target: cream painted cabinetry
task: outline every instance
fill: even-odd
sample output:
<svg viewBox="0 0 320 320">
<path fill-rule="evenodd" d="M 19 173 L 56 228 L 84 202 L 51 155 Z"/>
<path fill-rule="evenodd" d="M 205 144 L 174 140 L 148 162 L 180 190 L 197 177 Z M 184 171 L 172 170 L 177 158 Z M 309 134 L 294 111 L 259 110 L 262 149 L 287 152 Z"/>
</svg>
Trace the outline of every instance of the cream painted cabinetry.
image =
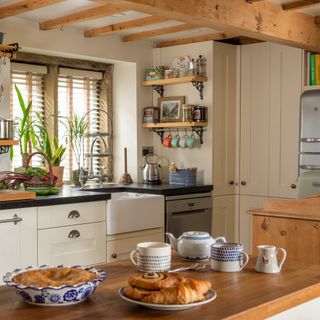
<svg viewBox="0 0 320 320">
<path fill-rule="evenodd" d="M 164 235 L 163 228 L 153 228 L 153 229 L 124 233 L 112 235 L 108 235 L 106 238 L 107 242 L 107 263 L 123 260 L 129 259 L 131 251 L 136 249 L 136 244 L 140 242 L 150 242 L 148 241 L 163 242 L 164 240 Z"/>
<path fill-rule="evenodd" d="M 53 265 L 60 264 L 79 264 L 83 265 L 103 263 L 106 261 L 106 245 L 105 241 L 106 229 L 106 201 L 99 201 L 97 202 L 91 202 L 62 205 L 58 205 L 38 208 L 38 264 L 49 264 Z"/>
<path fill-rule="evenodd" d="M 0 253 L 0 274 L 3 275 L 7 272 L 18 268 L 22 268 L 31 265 L 37 265 L 37 208 L 22 208 L 20 209 L 0 210 L 0 232 L 1 236 Z M 2 276 L 0 279 L 0 285 L 2 282 Z"/>
<path fill-rule="evenodd" d="M 295 197 L 295 185 L 298 175 L 299 112 L 300 96 L 302 88 L 302 50 L 281 45 L 268 43 L 261 43 L 241 47 L 241 82 L 240 105 L 240 137 L 239 194 L 239 239 L 245 246 L 247 251 L 251 252 L 251 241 L 252 237 L 251 218 L 246 211 L 252 207 L 261 207 L 268 197 Z"/>
</svg>

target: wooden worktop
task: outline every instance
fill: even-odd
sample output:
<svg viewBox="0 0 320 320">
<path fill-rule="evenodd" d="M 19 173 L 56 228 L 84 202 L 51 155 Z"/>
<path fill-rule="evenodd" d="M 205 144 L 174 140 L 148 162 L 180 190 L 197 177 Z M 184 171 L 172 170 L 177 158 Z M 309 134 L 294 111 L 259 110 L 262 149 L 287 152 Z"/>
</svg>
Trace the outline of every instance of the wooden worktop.
<svg viewBox="0 0 320 320">
<path fill-rule="evenodd" d="M 320 296 L 320 270 L 319 265 L 294 264 L 285 264 L 280 274 L 264 274 L 255 272 L 254 267 L 256 259 L 252 258 L 247 267 L 242 272 L 234 273 L 223 273 L 211 271 L 209 267 L 205 270 L 184 272 L 183 274 L 194 278 L 210 280 L 218 295 L 217 299 L 205 305 L 181 311 L 158 311 L 146 309 L 124 301 L 118 296 L 118 289 L 126 285 L 129 274 L 136 271 L 130 262 L 119 262 L 103 267 L 110 277 L 98 287 L 95 292 L 87 301 L 73 306 L 57 307 L 40 307 L 27 304 L 21 301 L 15 294 L 15 290 L 4 286 L 0 288 L 0 301 L 1 319 L 19 320 L 24 319 L 40 320 L 47 319 L 57 320 L 66 319 L 70 320 L 81 319 L 175 319 L 208 319 L 212 320 L 219 319 L 263 319 Z M 187 264 L 178 260 L 175 265 Z"/>
</svg>

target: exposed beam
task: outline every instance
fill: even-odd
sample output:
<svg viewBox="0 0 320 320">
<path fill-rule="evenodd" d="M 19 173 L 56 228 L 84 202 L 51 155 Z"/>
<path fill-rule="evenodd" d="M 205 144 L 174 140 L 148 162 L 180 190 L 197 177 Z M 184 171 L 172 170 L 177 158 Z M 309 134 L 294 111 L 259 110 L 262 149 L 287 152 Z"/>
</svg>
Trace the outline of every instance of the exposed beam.
<svg viewBox="0 0 320 320">
<path fill-rule="evenodd" d="M 0 7 L 0 19 L 3 18 L 20 14 L 25 12 L 30 11 L 47 6 L 61 2 L 66 0 L 25 0 L 23 1 L 19 1 L 12 4 L 8 4 Z"/>
<path fill-rule="evenodd" d="M 166 41 L 157 42 L 156 47 L 159 48 L 173 46 L 187 44 L 205 41 L 219 40 L 231 38 L 235 37 L 238 35 L 231 33 L 230 33 L 217 32 L 213 33 L 202 35 L 195 36 L 176 40 Z"/>
<path fill-rule="evenodd" d="M 319 5 L 320 1 L 320 0 L 302 0 L 298 1 L 294 1 L 287 3 L 283 4 L 282 6 L 283 10 L 295 10 L 300 9 L 317 5 Z"/>
<path fill-rule="evenodd" d="M 116 6 L 110 5 L 103 5 L 105 6 L 100 6 L 80 11 L 53 19 L 45 21 L 39 23 L 40 30 L 49 30 L 59 28 L 64 26 L 81 22 L 95 19 L 111 15 L 120 12 L 124 11 L 123 9 Z"/>
<path fill-rule="evenodd" d="M 141 40 L 151 38 L 156 36 L 185 31 L 197 28 L 197 26 L 189 24 L 180 24 L 180 25 L 169 27 L 164 27 L 160 29 L 158 29 L 147 31 L 126 35 L 122 37 L 122 41 L 126 42 L 131 41 Z"/>
<path fill-rule="evenodd" d="M 145 17 L 143 18 L 110 25 L 89 29 L 84 32 L 84 36 L 87 37 L 91 37 L 100 36 L 120 31 L 144 26 L 163 22 L 168 20 L 166 18 L 153 16 L 148 16 L 150 17 Z"/>
<path fill-rule="evenodd" d="M 257 2 L 253 5 L 241 0 L 234 0 L 230 1 L 220 0 L 201 0 L 201 5 L 197 5 L 198 1 L 194 0 L 119 0 L 109 0 L 107 1 L 115 3 L 128 4 L 135 7 L 135 10 L 158 16 L 163 16 L 169 19 L 174 19 L 192 24 L 199 24 L 200 21 L 203 27 L 207 27 L 226 32 L 233 32 L 248 37 L 266 41 L 271 41 L 293 46 L 313 51 L 320 51 L 320 33 L 316 24 L 315 25 L 314 17 L 300 12 L 293 11 L 288 13 L 282 9 L 282 6 L 272 1 L 261 1 Z M 100 4 L 106 1 L 106 0 L 99 0 Z"/>
</svg>

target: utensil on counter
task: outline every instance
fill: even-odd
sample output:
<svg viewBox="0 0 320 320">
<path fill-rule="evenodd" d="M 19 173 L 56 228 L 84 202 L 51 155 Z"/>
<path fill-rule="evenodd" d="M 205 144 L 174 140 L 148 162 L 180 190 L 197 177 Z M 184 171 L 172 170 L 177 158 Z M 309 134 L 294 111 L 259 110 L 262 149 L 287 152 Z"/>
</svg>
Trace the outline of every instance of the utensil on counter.
<svg viewBox="0 0 320 320">
<path fill-rule="evenodd" d="M 168 271 L 171 273 L 172 272 L 179 272 L 189 270 L 202 270 L 206 268 L 206 265 L 201 265 L 198 263 L 193 264 L 188 266 L 182 266 Z"/>
<path fill-rule="evenodd" d="M 127 171 L 127 148 L 124 148 L 124 168 L 125 172 L 122 175 L 119 182 L 120 184 L 127 185 L 133 183 L 132 179 L 130 175 Z"/>
<path fill-rule="evenodd" d="M 259 245 L 257 247 L 259 251 L 259 255 L 257 261 L 255 269 L 257 272 L 270 273 L 276 273 L 280 272 L 283 264 L 286 258 L 286 250 L 282 248 L 270 245 Z M 281 262 L 278 262 L 277 255 L 278 252 L 282 252 L 282 257 L 280 261 Z"/>
</svg>

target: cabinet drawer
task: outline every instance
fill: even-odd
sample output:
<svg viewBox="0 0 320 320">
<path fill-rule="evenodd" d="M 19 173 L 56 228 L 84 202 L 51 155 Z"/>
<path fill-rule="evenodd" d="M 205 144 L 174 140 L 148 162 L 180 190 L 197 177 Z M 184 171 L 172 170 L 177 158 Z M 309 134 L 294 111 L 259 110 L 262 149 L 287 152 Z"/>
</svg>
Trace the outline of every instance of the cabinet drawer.
<svg viewBox="0 0 320 320">
<path fill-rule="evenodd" d="M 163 242 L 163 233 L 162 228 L 152 229 L 143 231 L 120 234 L 115 236 L 107 237 L 107 263 L 123 260 L 129 259 L 131 251 L 136 249 L 136 244 L 142 242 L 154 241 L 159 242 Z"/>
<path fill-rule="evenodd" d="M 64 227 L 38 230 L 38 264 L 40 265 L 44 264 L 55 265 L 60 264 L 69 265 L 73 265 L 77 264 L 82 265 L 88 265 L 101 263 L 105 263 L 106 259 L 106 244 L 105 240 L 106 230 L 106 223 L 104 222 L 78 225 Z"/>
<path fill-rule="evenodd" d="M 89 202 L 60 205 L 46 206 L 38 208 L 38 229 L 50 228 L 55 227 L 97 222 L 101 221 L 105 221 L 106 213 L 106 201 L 99 201 L 97 202 Z"/>
</svg>

